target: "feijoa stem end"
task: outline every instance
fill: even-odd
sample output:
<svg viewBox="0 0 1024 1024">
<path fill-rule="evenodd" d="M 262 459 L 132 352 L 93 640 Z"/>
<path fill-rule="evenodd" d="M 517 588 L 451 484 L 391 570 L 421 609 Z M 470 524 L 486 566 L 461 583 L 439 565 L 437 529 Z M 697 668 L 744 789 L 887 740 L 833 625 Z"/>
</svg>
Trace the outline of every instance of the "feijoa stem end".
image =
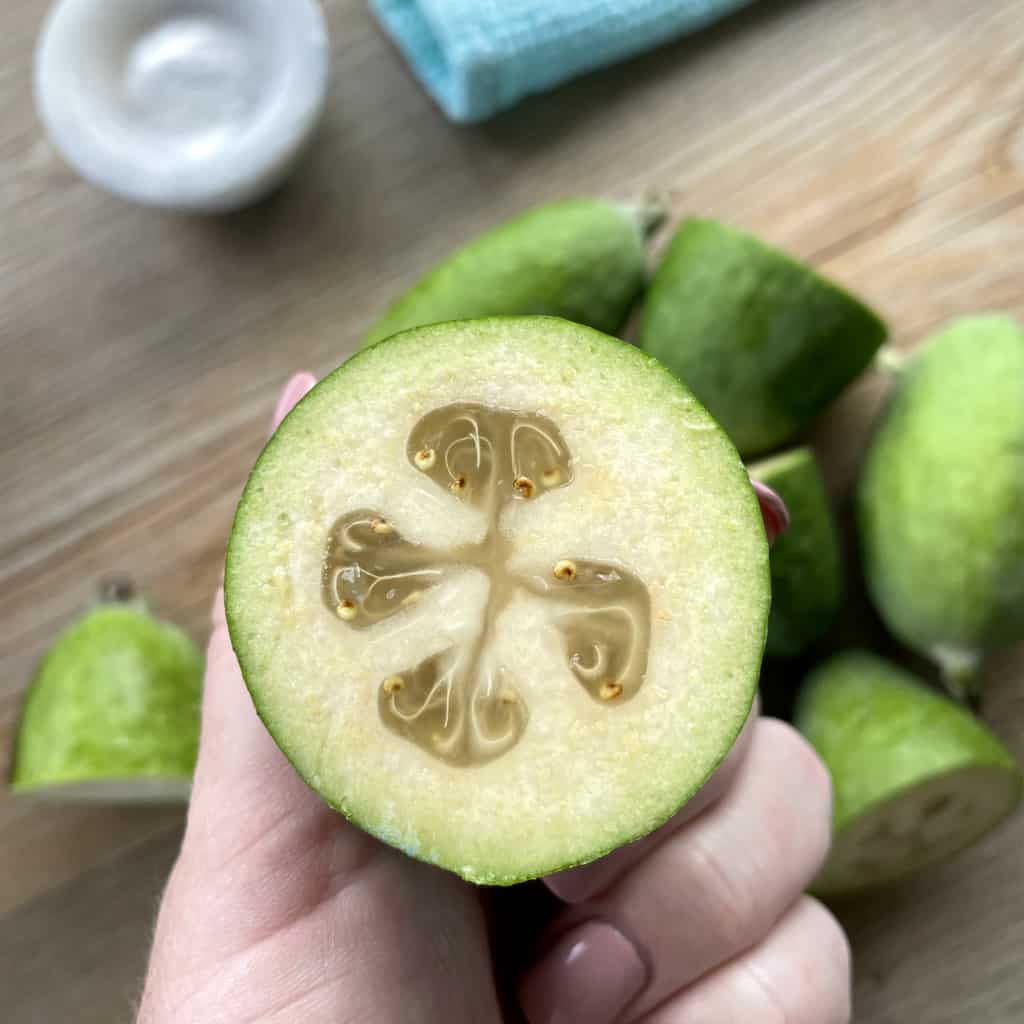
<svg viewBox="0 0 1024 1024">
<path fill-rule="evenodd" d="M 889 343 L 879 348 L 874 358 L 875 369 L 889 377 L 898 378 L 904 373 L 910 358 L 910 354 L 895 348 Z"/>
<path fill-rule="evenodd" d="M 97 585 L 97 594 L 96 603 L 100 605 L 130 607 L 143 611 L 147 611 L 147 605 L 144 599 L 140 594 L 134 580 L 124 575 L 111 575 L 101 579 Z"/>
<path fill-rule="evenodd" d="M 972 708 L 976 709 L 980 700 L 982 656 L 980 652 L 948 647 L 937 647 L 932 650 L 931 655 L 939 667 L 941 680 L 944 687 L 954 698 Z"/>
<path fill-rule="evenodd" d="M 667 220 L 669 212 L 667 198 L 654 192 L 650 192 L 637 202 L 625 203 L 621 206 L 635 222 L 644 240 L 649 240 Z"/>
</svg>

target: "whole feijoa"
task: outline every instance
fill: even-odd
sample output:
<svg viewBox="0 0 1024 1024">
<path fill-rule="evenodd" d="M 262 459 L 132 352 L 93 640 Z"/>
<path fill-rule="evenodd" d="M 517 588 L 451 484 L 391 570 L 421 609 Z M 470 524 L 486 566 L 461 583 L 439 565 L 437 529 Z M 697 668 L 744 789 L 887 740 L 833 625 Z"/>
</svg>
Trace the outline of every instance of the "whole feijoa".
<svg viewBox="0 0 1024 1024">
<path fill-rule="evenodd" d="M 866 305 L 804 264 L 752 236 L 714 220 L 692 218 L 683 221 L 672 238 L 650 286 L 640 332 L 640 346 L 658 358 L 684 382 L 724 428 L 744 456 L 760 454 L 783 444 L 826 407 L 868 365 L 887 334 L 886 325 Z"/>
<path fill-rule="evenodd" d="M 794 722 L 823 758 L 832 778 L 834 839 L 830 856 L 813 889 L 822 894 L 841 894 L 894 881 L 947 858 L 983 837 L 1017 806 L 1022 793 L 1022 773 L 1009 752 L 985 726 L 957 704 L 935 692 L 906 671 L 867 652 L 853 651 L 839 654 L 813 672 L 801 692 Z"/>
<path fill-rule="evenodd" d="M 1011 319 L 999 316 L 976 316 L 957 320 L 922 343 L 898 373 L 895 391 L 871 444 L 859 489 L 859 525 L 867 581 L 876 606 L 890 629 L 908 645 L 939 663 L 948 686 L 957 694 L 976 690 L 977 669 L 986 651 L 1024 640 L 1024 331 Z"/>
<path fill-rule="evenodd" d="M 492 228 L 444 259 L 401 296 L 368 331 L 362 344 L 369 345 L 405 329 L 439 322 L 502 315 L 548 315 L 562 317 L 612 334 L 621 326 L 646 283 L 646 238 L 662 219 L 662 212 L 653 204 L 627 204 L 595 199 L 571 199 L 538 206 Z"/>
<path fill-rule="evenodd" d="M 273 737 L 311 787 L 362 828 L 406 852 L 476 882 L 508 884 L 590 860 L 663 824 L 702 784 L 728 751 L 748 715 L 756 688 L 768 610 L 768 551 L 757 499 L 734 447 L 693 397 L 661 366 L 633 347 L 583 326 L 552 318 L 489 318 L 413 329 L 363 350 L 316 386 L 287 417 L 259 458 L 241 498 L 229 545 L 225 584 L 230 635 L 254 703 Z"/>
<path fill-rule="evenodd" d="M 842 602 L 843 590 L 842 567 L 837 534 L 824 484 L 813 452 L 808 447 L 800 447 L 755 463 L 749 467 L 751 475 L 774 490 L 783 500 L 789 513 L 790 527 L 774 541 L 771 551 L 771 585 L 772 593 L 766 653 L 780 657 L 796 656 L 825 634 L 834 621 Z"/>
</svg>

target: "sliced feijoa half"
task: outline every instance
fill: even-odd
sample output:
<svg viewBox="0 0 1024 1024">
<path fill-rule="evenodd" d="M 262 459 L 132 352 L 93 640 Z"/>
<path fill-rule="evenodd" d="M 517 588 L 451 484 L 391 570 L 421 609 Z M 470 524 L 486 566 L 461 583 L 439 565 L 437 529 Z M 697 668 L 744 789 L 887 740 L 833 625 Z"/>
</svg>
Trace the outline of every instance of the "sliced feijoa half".
<svg viewBox="0 0 1024 1024">
<path fill-rule="evenodd" d="M 1021 797 L 1022 774 L 1008 751 L 986 727 L 957 704 L 936 693 L 902 669 L 866 652 L 841 653 L 811 674 L 797 704 L 796 724 L 827 764 L 834 787 L 834 840 L 831 855 L 813 888 L 823 894 L 838 894 L 891 882 L 948 857 L 981 838 L 1011 812 Z"/>
<path fill-rule="evenodd" d="M 362 343 L 366 346 L 408 328 L 445 321 L 499 315 L 543 314 L 563 317 L 613 334 L 623 323 L 646 282 L 646 238 L 662 219 L 662 212 L 653 204 L 624 204 L 594 199 L 572 199 L 539 206 L 494 227 L 453 253 L 405 292 L 371 328 Z"/>
<path fill-rule="evenodd" d="M 662 824 L 701 785 L 729 749 L 752 704 L 764 639 L 769 597 L 767 545 L 758 503 L 734 447 L 697 402 L 660 365 L 629 345 L 563 319 L 488 318 L 411 330 L 363 351 L 321 382 L 290 414 L 261 454 L 238 507 L 226 565 L 226 604 L 231 637 L 255 705 L 278 744 L 312 788 L 364 829 L 406 852 L 477 882 L 509 884 L 594 858 Z"/>
<path fill-rule="evenodd" d="M 771 581 L 772 595 L 766 651 L 771 656 L 788 657 L 798 655 L 826 632 L 834 620 L 842 601 L 843 583 L 838 540 L 824 484 L 813 453 L 809 448 L 801 447 L 755 463 L 749 467 L 752 477 L 768 486 L 781 497 L 789 513 L 789 528 L 774 541 L 771 552 Z"/>
<path fill-rule="evenodd" d="M 139 604 L 103 601 L 60 634 L 44 657 L 28 692 L 18 731 L 11 784 L 15 793 L 64 802 L 159 802 L 187 800 L 197 751 L 202 658 L 189 637 L 174 625 L 155 618 Z"/>
<path fill-rule="evenodd" d="M 946 684 L 956 695 L 972 695 L 977 689 L 977 670 L 986 651 L 1024 641 L 1024 331 L 1011 319 L 999 316 L 978 316 L 959 319 L 923 342 L 898 372 L 895 391 L 871 444 L 859 489 L 859 524 L 866 576 L 872 598 L 887 625 L 900 639 L 941 666 Z"/>
<path fill-rule="evenodd" d="M 716 221 L 692 218 L 682 222 L 668 246 L 649 290 L 640 333 L 640 346 L 658 358 L 684 382 L 724 428 L 744 455 L 759 454 L 783 444 L 827 406 L 870 362 L 888 333 L 882 320 L 864 304 L 805 265 L 749 235 Z"/>
</svg>

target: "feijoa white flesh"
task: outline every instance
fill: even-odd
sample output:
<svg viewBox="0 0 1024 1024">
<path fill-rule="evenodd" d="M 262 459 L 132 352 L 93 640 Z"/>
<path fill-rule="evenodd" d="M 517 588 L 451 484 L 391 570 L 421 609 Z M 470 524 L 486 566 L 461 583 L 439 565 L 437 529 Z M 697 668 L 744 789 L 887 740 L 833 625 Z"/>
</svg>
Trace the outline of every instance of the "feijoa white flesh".
<svg viewBox="0 0 1024 1024">
<path fill-rule="evenodd" d="M 198 743 L 202 659 L 191 640 L 177 627 L 157 619 L 137 605 L 99 604 L 61 634 L 45 656 L 28 693 L 18 732 L 11 784 L 16 793 L 50 801 L 82 803 L 156 803 L 187 800 Z"/>
<path fill-rule="evenodd" d="M 834 841 L 830 858 L 813 886 L 821 894 L 840 894 L 895 881 L 955 854 L 984 836 L 1010 813 L 1020 800 L 1023 777 L 1012 756 L 981 722 L 898 667 L 866 652 L 845 652 L 813 671 L 800 695 L 795 724 L 816 748 L 830 771 L 834 793 Z"/>
<path fill-rule="evenodd" d="M 690 394 L 652 358 L 599 332 L 550 317 L 455 322 L 404 332 L 356 355 L 316 387 L 289 415 L 257 461 L 237 510 L 226 566 L 226 604 L 231 637 L 255 705 L 278 744 L 308 784 L 358 825 L 396 847 L 476 882 L 507 884 L 590 860 L 659 826 L 697 790 L 730 748 L 751 707 L 765 634 L 768 600 L 768 556 L 759 506 L 734 447 Z"/>
</svg>

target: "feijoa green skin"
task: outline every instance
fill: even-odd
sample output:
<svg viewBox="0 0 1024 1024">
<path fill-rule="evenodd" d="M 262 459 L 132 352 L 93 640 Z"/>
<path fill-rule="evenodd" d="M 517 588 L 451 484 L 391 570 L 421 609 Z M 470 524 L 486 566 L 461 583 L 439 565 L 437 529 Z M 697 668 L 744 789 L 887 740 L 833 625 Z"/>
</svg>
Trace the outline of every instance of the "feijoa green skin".
<svg viewBox="0 0 1024 1024">
<path fill-rule="evenodd" d="M 67 800 L 148 801 L 186 798 L 197 752 L 202 660 L 193 642 L 179 629 L 132 605 L 100 604 L 61 633 L 42 660 L 27 696 L 19 728 L 11 783 L 15 792 Z"/>
<path fill-rule="evenodd" d="M 433 323 L 498 315 L 551 314 L 613 334 L 620 328 L 646 283 L 646 236 L 661 221 L 661 213 L 652 206 L 633 206 L 592 199 L 574 199 L 539 206 L 494 227 L 453 253 L 404 293 L 368 331 L 362 344 L 369 345 L 405 329 Z"/>
<path fill-rule="evenodd" d="M 797 656 L 827 632 L 840 608 L 843 592 L 842 570 L 837 535 L 823 481 L 812 451 L 805 446 L 750 465 L 751 476 L 772 488 L 783 500 L 789 512 L 791 526 L 774 541 L 771 551 L 772 600 L 766 648 L 767 655 L 778 657 Z"/>
<path fill-rule="evenodd" d="M 950 856 L 981 838 L 1012 811 L 1021 798 L 1022 780 L 1020 769 L 1002 743 L 981 723 L 960 706 L 936 692 L 904 670 L 867 652 L 850 651 L 839 654 L 813 672 L 800 693 L 794 722 L 824 760 L 833 782 L 834 845 L 829 860 L 813 888 L 823 894 L 838 894 L 895 881 Z"/>
<path fill-rule="evenodd" d="M 640 333 L 640 345 L 682 379 L 728 433 L 743 456 L 757 455 L 782 445 L 828 405 L 869 364 L 888 333 L 884 322 L 867 306 L 807 266 L 751 236 L 716 221 L 694 218 L 683 221 L 669 244 L 649 290 Z"/>
<path fill-rule="evenodd" d="M 949 688 L 958 694 L 975 692 L 977 668 L 986 651 L 1024 640 L 1024 332 L 1012 319 L 996 316 L 960 318 L 927 340 L 909 358 L 898 376 L 895 391 L 870 447 L 859 489 L 859 524 L 865 569 L 871 596 L 888 627 L 906 644 L 939 663 Z"/>
</svg>

